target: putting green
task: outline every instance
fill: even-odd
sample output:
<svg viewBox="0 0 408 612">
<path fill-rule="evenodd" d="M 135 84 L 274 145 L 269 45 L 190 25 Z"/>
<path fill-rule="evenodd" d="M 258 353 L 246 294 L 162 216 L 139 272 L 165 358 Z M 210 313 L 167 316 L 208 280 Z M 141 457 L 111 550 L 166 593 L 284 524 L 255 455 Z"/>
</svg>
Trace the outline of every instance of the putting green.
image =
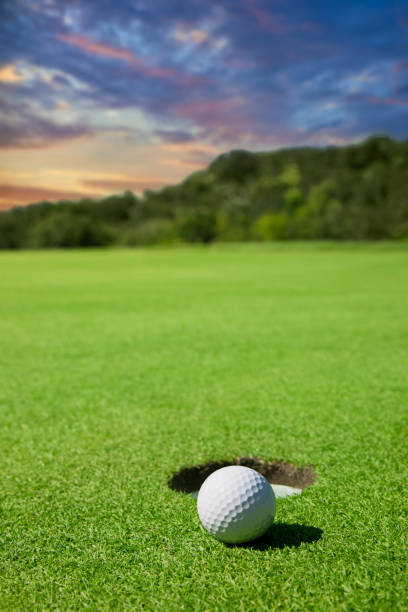
<svg viewBox="0 0 408 612">
<path fill-rule="evenodd" d="M 391 245 L 365 246 L 308 245 L 234 246 L 204 248 L 0 253 L 0 455 L 1 464 L 0 547 L 0 609 L 72 609 L 243 610 L 403 610 L 407 608 L 407 520 L 408 290 L 408 247 Z M 318 480 L 301 494 L 279 500 L 275 526 L 264 540 L 248 547 L 228 547 L 207 535 L 200 525 L 192 496 L 169 489 L 166 481 L 182 467 L 241 455 L 313 465 Z"/>
</svg>

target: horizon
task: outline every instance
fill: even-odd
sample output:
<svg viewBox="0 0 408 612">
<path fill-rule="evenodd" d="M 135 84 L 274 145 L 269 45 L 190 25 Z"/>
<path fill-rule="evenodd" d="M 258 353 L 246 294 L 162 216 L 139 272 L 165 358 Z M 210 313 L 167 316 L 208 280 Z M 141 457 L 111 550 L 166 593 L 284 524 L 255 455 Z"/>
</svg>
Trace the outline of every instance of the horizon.
<svg viewBox="0 0 408 612">
<path fill-rule="evenodd" d="M 75 0 L 68 5 L 60 0 L 6 0 L 0 8 L 4 42 L 0 56 L 0 148 L 0 210 L 47 200 L 102 198 L 128 189 L 140 196 L 145 189 L 157 190 L 180 181 L 229 150 L 242 149 L 258 152 L 292 148 L 339 146 L 356 143 L 378 134 L 401 140 L 408 139 L 408 55 L 405 40 L 408 34 L 408 6 L 402 2 L 347 2 L 335 7 L 317 1 L 312 7 L 299 0 L 288 6 L 280 0 L 226 0 L 216 3 L 155 1 L 149 9 L 140 1 L 124 0 L 115 6 Z"/>
<path fill-rule="evenodd" d="M 253 151 L 242 149 L 232 149 L 228 151 L 221 152 L 217 157 L 210 161 L 208 165 L 200 169 L 199 168 L 184 177 L 177 183 L 164 185 L 157 189 L 151 189 L 146 188 L 140 195 L 131 189 L 108 193 L 104 195 L 96 195 L 92 197 L 88 195 L 70 199 L 68 198 L 57 200 L 45 200 L 31 201 L 24 204 L 17 204 L 5 207 L 0 206 L 0 213 L 9 211 L 15 208 L 25 208 L 29 206 L 35 206 L 47 203 L 55 204 L 66 203 L 71 203 L 75 204 L 85 200 L 92 200 L 96 202 L 111 197 L 117 197 L 129 192 L 141 200 L 145 197 L 146 192 L 151 192 L 159 193 L 169 187 L 177 187 L 190 176 L 198 172 L 206 172 L 217 158 L 239 151 L 252 154 L 268 154 L 279 153 L 285 151 L 295 151 L 301 149 L 323 150 L 332 149 L 340 149 L 349 146 L 359 146 L 372 139 L 383 139 L 388 138 L 395 142 L 408 142 L 408 139 L 403 139 L 393 138 L 385 134 L 377 134 L 373 133 L 363 140 L 337 145 L 295 145 L 291 147 L 283 147 L 272 150 L 265 150 Z"/>
</svg>

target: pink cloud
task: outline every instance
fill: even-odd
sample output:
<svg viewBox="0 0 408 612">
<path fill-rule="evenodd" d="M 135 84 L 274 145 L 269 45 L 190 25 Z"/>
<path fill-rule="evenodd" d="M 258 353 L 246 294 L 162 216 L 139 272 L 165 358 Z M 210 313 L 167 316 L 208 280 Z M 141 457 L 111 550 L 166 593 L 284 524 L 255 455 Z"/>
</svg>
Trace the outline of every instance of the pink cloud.
<svg viewBox="0 0 408 612">
<path fill-rule="evenodd" d="M 193 169 L 201 169 L 205 167 L 221 152 L 216 147 L 202 148 L 191 148 L 179 146 L 162 146 L 161 151 L 165 156 L 167 165 L 173 166 L 185 169 L 186 172 L 190 172 Z"/>
<path fill-rule="evenodd" d="M 25 205 L 46 200 L 53 201 L 66 200 L 78 200 L 85 197 L 96 197 L 88 192 L 84 192 L 67 190 L 61 190 L 31 186 L 25 186 L 9 184 L 0 184 L 0 210 L 6 210 L 16 205 Z"/>
<path fill-rule="evenodd" d="M 130 177 L 123 177 L 125 178 L 113 179 L 84 179 L 80 182 L 85 186 L 89 186 L 103 191 L 112 191 L 110 192 L 119 191 L 132 190 L 136 192 L 141 192 L 147 189 L 158 189 L 167 185 L 168 181 L 153 179 L 138 179 Z"/>
<path fill-rule="evenodd" d="M 121 59 L 127 61 L 132 61 L 133 57 L 132 53 L 128 50 L 116 48 L 108 45 L 97 42 L 88 37 L 79 36 L 66 34 L 58 35 L 58 39 L 64 42 L 80 48 L 88 53 L 116 59 Z"/>
<path fill-rule="evenodd" d="M 408 101 L 394 97 L 385 97 L 371 96 L 367 96 L 367 101 L 375 105 L 380 105 L 403 106 L 408 106 Z"/>
<path fill-rule="evenodd" d="M 408 106 L 408 101 L 398 98 L 393 97 L 389 97 L 385 99 L 387 104 L 391 105 L 404 106 Z"/>
<path fill-rule="evenodd" d="M 236 99 L 220 100 L 213 99 L 201 100 L 197 100 L 178 104 L 176 108 L 183 117 L 194 117 L 206 115 L 213 113 L 221 113 L 230 112 L 242 104 L 241 100 L 234 98 Z"/>
<path fill-rule="evenodd" d="M 257 0 L 245 0 L 245 3 L 248 10 L 255 18 L 260 28 L 261 28 L 277 36 L 281 36 L 294 31 L 298 30 L 312 33 L 316 33 L 320 31 L 320 27 L 316 24 L 310 22 L 288 23 L 286 17 L 283 13 L 273 13 L 258 6 Z"/>
<path fill-rule="evenodd" d="M 121 48 L 114 47 L 104 43 L 100 43 L 89 37 L 64 34 L 58 36 L 58 39 L 65 43 L 78 48 L 90 54 L 120 60 L 135 68 L 140 72 L 148 76 L 155 78 L 168 78 L 176 75 L 176 71 L 169 67 L 155 67 L 149 66 L 140 59 L 134 56 L 131 51 Z"/>
<path fill-rule="evenodd" d="M 251 11 L 257 20 L 258 23 L 261 28 L 276 35 L 282 35 L 287 33 L 289 28 L 286 22 L 286 17 L 281 14 L 272 14 L 265 10 L 257 7 L 254 3 L 251 6 Z"/>
<path fill-rule="evenodd" d="M 238 138 L 244 133 L 251 133 L 255 130 L 253 122 L 246 114 L 244 109 L 245 101 L 241 98 L 232 98 L 225 100 L 210 99 L 200 100 L 196 100 L 177 104 L 173 109 L 176 115 L 183 118 L 192 120 L 201 127 L 212 132 L 211 136 L 216 139 L 234 139 Z"/>
</svg>

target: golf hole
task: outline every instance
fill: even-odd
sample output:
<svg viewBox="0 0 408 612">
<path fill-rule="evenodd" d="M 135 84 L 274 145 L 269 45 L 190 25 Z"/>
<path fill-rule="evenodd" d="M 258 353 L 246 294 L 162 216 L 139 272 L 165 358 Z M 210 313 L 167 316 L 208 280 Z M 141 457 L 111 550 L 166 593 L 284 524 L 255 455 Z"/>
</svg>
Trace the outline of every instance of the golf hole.
<svg viewBox="0 0 408 612">
<path fill-rule="evenodd" d="M 202 464 L 184 467 L 175 473 L 168 482 L 168 486 L 173 490 L 187 493 L 194 497 L 196 497 L 201 486 L 208 476 L 218 469 L 232 465 L 238 465 L 251 468 L 262 474 L 271 484 L 277 498 L 286 497 L 292 495 L 300 494 L 302 490 L 313 484 L 317 478 L 311 465 L 298 467 L 289 462 L 277 461 L 266 461 L 257 457 L 237 457 L 231 460 L 210 461 Z"/>
</svg>

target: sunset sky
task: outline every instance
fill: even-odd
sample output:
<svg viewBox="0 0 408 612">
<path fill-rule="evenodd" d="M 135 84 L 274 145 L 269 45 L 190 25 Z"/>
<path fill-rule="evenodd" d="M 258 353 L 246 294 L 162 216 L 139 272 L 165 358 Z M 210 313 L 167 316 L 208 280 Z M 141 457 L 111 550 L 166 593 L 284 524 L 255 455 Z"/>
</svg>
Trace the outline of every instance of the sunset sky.
<svg viewBox="0 0 408 612">
<path fill-rule="evenodd" d="M 339 2 L 300 0 L 0 0 L 0 209 L 46 199 L 79 198 L 85 195 L 98 197 L 130 189 L 137 193 L 180 181 L 187 175 L 206 166 L 216 155 L 234 148 L 269 150 L 288 146 L 342 144 L 361 140 L 373 133 L 384 133 L 400 139 L 408 137 L 408 2 L 404 0 L 346 0 Z"/>
</svg>

